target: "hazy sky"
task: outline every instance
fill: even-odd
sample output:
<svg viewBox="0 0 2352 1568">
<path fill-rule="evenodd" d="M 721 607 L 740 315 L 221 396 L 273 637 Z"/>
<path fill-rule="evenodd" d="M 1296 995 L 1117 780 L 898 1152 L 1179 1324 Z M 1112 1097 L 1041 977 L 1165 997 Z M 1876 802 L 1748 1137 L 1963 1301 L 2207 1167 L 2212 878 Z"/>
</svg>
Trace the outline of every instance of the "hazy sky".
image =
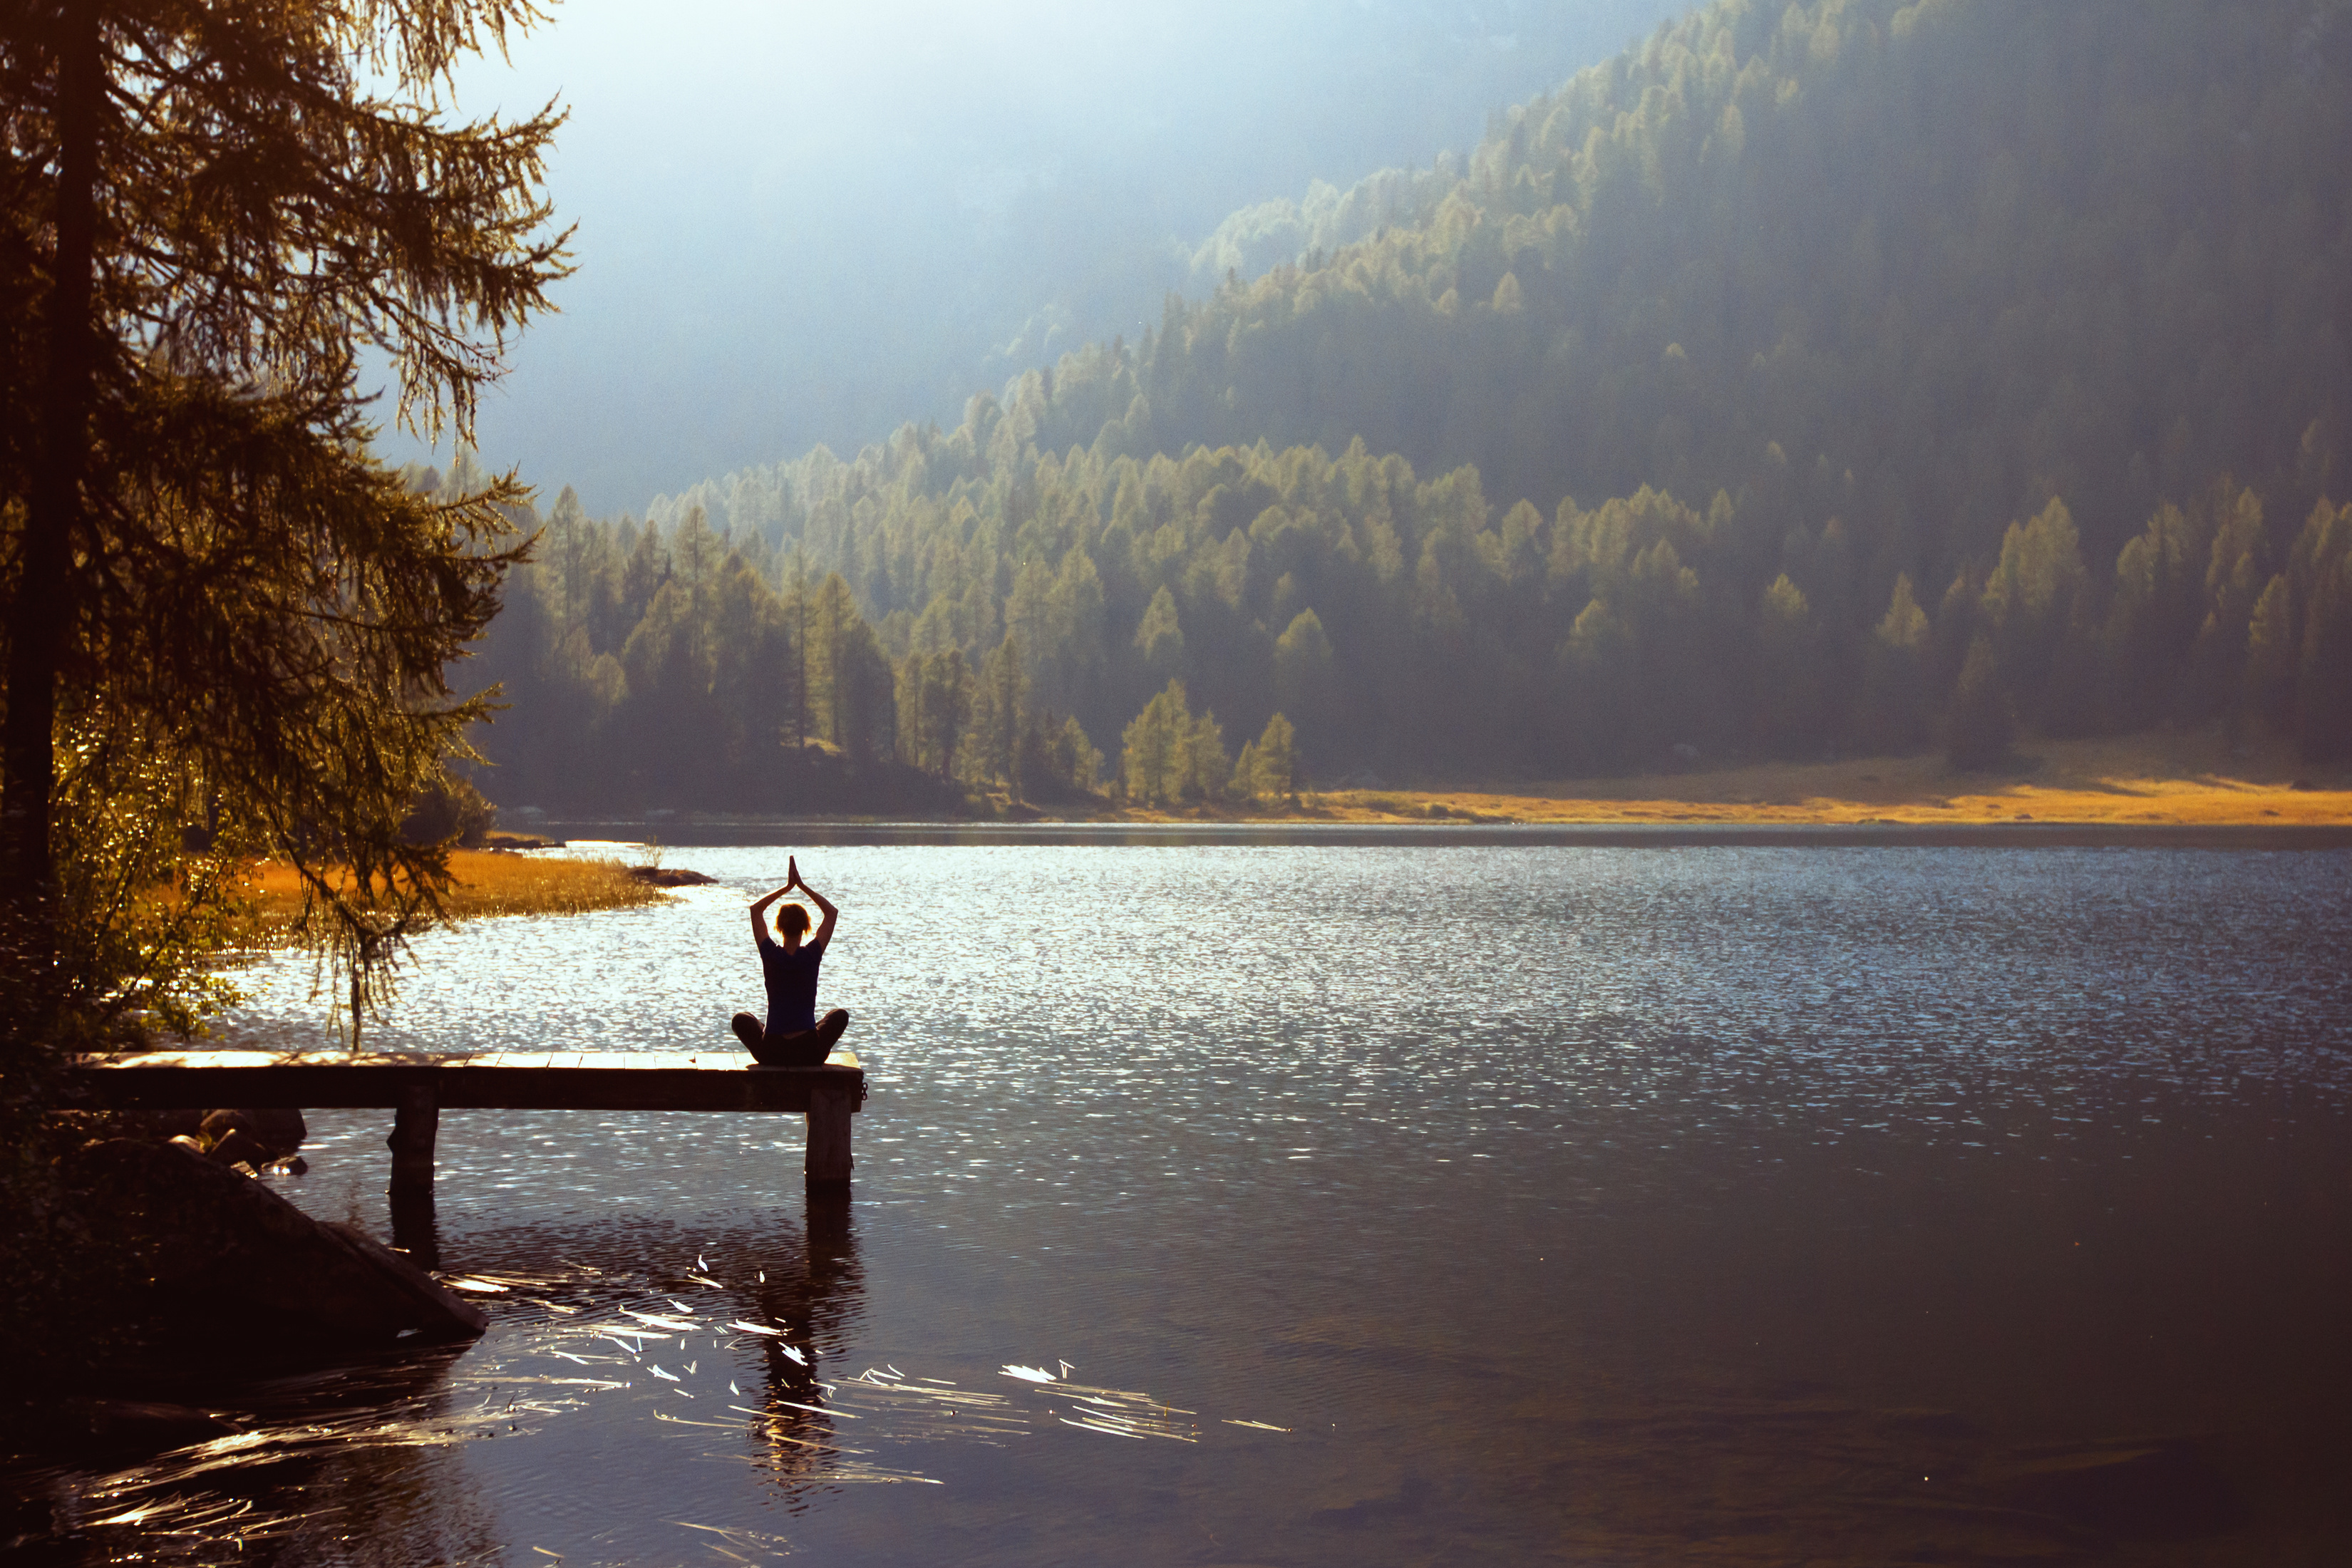
<svg viewBox="0 0 2352 1568">
<path fill-rule="evenodd" d="M 478 437 L 485 458 L 552 491 L 572 482 L 593 513 L 608 514 L 733 468 L 797 456 L 819 439 L 846 452 L 910 418 L 957 419 L 966 395 L 1051 357 L 1022 324 L 1049 307 L 1066 325 L 1050 353 L 1157 320 L 1161 292 L 1186 282 L 1183 252 L 1235 208 L 1475 144 L 1489 110 L 1529 96 L 1645 34 L 1682 0 L 1200 1 L 1000 0 L 995 4 L 755 4 L 749 0 L 569 0 L 504 63 L 483 62 L 461 80 L 461 111 L 528 109 L 558 95 L 572 109 L 552 163 L 549 192 L 575 236 L 576 273 L 552 293 L 562 313 L 537 323 L 514 350 L 509 378 L 485 399 Z M 411 443 L 386 441 L 394 460 L 419 455 Z"/>
</svg>

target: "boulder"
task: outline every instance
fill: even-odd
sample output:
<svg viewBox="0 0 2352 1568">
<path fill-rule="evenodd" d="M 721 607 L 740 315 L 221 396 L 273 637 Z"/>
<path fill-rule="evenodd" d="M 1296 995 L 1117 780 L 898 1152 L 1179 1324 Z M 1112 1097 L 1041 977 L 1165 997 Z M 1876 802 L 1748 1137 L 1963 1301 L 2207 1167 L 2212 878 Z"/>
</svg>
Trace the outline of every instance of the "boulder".
<svg viewBox="0 0 2352 1568">
<path fill-rule="evenodd" d="M 627 875 L 637 881 L 652 886 L 664 888 L 710 885 L 715 884 L 715 879 L 707 874 L 681 868 L 667 868 L 647 865 L 627 868 Z"/>
<path fill-rule="evenodd" d="M 232 1129 L 244 1131 L 268 1151 L 269 1159 L 281 1158 L 294 1153 L 307 1139 L 307 1126 L 300 1110 L 284 1108 L 215 1109 L 205 1116 L 198 1131 L 206 1141 L 216 1141 Z"/>
<path fill-rule="evenodd" d="M 150 1110 L 134 1114 L 140 1115 L 155 1136 L 167 1139 L 179 1136 L 197 1137 L 201 1134 L 204 1113 L 194 1110 L 173 1109 Z"/>
<path fill-rule="evenodd" d="M 241 1163 L 257 1169 L 272 1159 L 272 1151 L 242 1127 L 231 1127 L 218 1136 L 208 1151 L 209 1157 L 216 1163 L 234 1166 Z"/>
<path fill-rule="evenodd" d="M 209 1111 L 202 1119 L 197 1131 L 199 1136 L 208 1142 L 215 1142 L 231 1131 L 241 1131 L 248 1135 L 255 1135 L 254 1124 L 244 1110 L 232 1109 L 220 1109 Z"/>
<path fill-rule="evenodd" d="M 410 1336 L 436 1340 L 478 1336 L 488 1322 L 482 1310 L 441 1287 L 409 1261 L 352 1226 L 317 1222 L 268 1187 L 180 1144 L 114 1140 L 88 1146 L 73 1157 L 68 1174 L 88 1205 L 89 1231 L 126 1249 L 134 1274 L 145 1282 L 144 1300 L 119 1303 L 164 1339 L 221 1348 L 291 1352 L 343 1351 L 386 1345 Z"/>
</svg>

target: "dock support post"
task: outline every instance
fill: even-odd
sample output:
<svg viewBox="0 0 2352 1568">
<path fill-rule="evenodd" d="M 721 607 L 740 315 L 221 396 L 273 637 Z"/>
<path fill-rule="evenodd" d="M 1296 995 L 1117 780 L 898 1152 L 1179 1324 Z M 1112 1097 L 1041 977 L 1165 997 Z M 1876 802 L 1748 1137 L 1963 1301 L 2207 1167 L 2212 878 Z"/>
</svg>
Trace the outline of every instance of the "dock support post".
<svg viewBox="0 0 2352 1568">
<path fill-rule="evenodd" d="M 440 1268 L 434 1191 L 428 1186 L 422 1191 L 394 1189 L 389 1198 L 394 1247 L 409 1255 L 410 1260 L 422 1269 L 434 1270 Z"/>
<path fill-rule="evenodd" d="M 807 1116 L 805 1169 L 807 1187 L 816 1190 L 845 1190 L 850 1184 L 853 1161 L 851 1152 L 851 1125 L 855 1089 L 813 1089 Z"/>
<path fill-rule="evenodd" d="M 394 1129 L 386 1142 L 393 1154 L 391 1191 L 395 1196 L 431 1194 L 434 1181 L 438 1115 L 437 1097 L 428 1082 L 405 1088 L 396 1110 Z"/>
</svg>

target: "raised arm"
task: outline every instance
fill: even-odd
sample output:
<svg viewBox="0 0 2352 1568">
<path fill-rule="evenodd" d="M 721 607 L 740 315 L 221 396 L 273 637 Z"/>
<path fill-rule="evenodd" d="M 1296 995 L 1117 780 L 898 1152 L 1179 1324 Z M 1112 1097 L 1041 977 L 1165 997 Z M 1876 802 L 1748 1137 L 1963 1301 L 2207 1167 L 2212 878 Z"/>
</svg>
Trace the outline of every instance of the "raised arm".
<svg viewBox="0 0 2352 1568">
<path fill-rule="evenodd" d="M 836 907 L 798 876 L 796 858 L 788 862 L 793 885 L 806 894 L 822 914 L 822 921 L 812 940 L 814 945 L 821 947 L 828 943 L 835 930 L 837 912 Z"/>
<path fill-rule="evenodd" d="M 750 907 L 750 917 L 756 942 L 767 939 L 767 927 L 764 921 L 765 910 L 791 890 L 792 883 L 773 890 L 756 900 Z"/>
</svg>

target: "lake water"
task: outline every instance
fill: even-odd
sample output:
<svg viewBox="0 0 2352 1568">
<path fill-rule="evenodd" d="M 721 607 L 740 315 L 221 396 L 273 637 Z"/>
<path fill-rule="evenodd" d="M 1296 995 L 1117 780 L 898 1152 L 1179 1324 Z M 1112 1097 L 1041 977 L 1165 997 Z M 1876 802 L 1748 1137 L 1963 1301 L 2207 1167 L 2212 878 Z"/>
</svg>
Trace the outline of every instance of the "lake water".
<svg viewBox="0 0 2352 1568">
<path fill-rule="evenodd" d="M 617 1113 L 444 1113 L 435 1236 L 443 1268 L 494 1282 L 492 1331 L 463 1353 L 216 1395 L 271 1435 L 257 1447 L 54 1482 L 91 1523 L 86 1561 L 215 1553 L 240 1531 L 247 1563 L 1240 1563 L 1947 1562 L 2339 1563 L 2352 1533 L 2352 854 L 2090 849 L 1588 848 L 1535 841 L 1297 843 L 1274 834 L 1234 841 L 825 843 L 802 865 L 844 911 L 822 988 L 871 1074 L 851 1201 L 811 1206 L 801 1187 L 799 1120 Z M 422 941 L 378 1047 L 730 1050 L 727 1015 L 760 999 L 743 905 L 783 879 L 783 848 L 698 847 L 667 856 L 720 879 L 654 910 L 474 924 Z M 277 1184 L 305 1208 L 385 1233 L 386 1112 L 312 1112 L 310 1174 Z M 233 1044 L 319 1044 L 307 965 L 265 964 Z"/>
</svg>

